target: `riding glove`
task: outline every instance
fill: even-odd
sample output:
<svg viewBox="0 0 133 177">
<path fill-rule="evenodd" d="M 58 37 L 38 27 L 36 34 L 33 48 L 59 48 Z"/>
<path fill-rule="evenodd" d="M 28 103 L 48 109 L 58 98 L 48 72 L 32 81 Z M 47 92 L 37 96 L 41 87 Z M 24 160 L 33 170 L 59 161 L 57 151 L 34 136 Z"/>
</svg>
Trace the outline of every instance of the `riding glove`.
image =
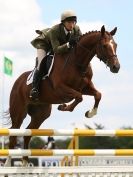
<svg viewBox="0 0 133 177">
<path fill-rule="evenodd" d="M 76 38 L 71 38 L 69 41 L 70 48 L 73 48 L 74 46 L 75 44 L 76 46 L 77 40 Z"/>
</svg>

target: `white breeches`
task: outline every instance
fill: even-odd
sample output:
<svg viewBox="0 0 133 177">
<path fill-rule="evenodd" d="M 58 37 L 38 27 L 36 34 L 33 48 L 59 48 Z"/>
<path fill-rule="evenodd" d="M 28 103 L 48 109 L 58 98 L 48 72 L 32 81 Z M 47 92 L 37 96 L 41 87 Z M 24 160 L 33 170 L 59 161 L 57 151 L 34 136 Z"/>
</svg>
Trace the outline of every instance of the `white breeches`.
<svg viewBox="0 0 133 177">
<path fill-rule="evenodd" d="M 40 64 L 42 60 L 46 55 L 46 51 L 42 49 L 37 49 L 37 53 L 38 63 L 37 68 L 39 71 Z"/>
</svg>

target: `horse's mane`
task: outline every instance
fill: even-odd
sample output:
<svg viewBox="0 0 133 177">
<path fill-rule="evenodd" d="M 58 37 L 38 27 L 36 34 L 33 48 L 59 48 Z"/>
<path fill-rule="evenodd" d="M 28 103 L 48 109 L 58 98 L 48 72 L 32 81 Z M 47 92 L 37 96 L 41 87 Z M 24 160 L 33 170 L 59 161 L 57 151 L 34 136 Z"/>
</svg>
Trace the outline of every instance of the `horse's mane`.
<svg viewBox="0 0 133 177">
<path fill-rule="evenodd" d="M 101 32 L 96 30 L 94 31 L 89 31 L 81 35 L 80 39 L 86 36 L 86 35 L 90 35 L 95 33 L 99 33 Z"/>
<path fill-rule="evenodd" d="M 89 31 L 81 35 L 80 38 L 81 39 L 86 36 L 89 35 L 91 35 L 97 33 L 95 34 L 100 33 L 102 32 L 100 31 L 94 30 L 96 31 Z M 109 36 L 109 32 L 106 31 L 106 32 Z"/>
</svg>

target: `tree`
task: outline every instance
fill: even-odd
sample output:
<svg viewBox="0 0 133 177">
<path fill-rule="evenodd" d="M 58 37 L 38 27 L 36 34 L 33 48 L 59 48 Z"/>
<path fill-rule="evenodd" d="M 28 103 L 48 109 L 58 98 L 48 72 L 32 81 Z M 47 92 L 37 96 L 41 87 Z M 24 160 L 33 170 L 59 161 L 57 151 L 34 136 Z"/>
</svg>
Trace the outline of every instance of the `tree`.
<svg viewBox="0 0 133 177">
<path fill-rule="evenodd" d="M 30 148 L 33 149 L 43 149 L 44 148 L 45 142 L 42 138 L 38 137 L 32 137 L 31 141 L 30 142 Z"/>
</svg>

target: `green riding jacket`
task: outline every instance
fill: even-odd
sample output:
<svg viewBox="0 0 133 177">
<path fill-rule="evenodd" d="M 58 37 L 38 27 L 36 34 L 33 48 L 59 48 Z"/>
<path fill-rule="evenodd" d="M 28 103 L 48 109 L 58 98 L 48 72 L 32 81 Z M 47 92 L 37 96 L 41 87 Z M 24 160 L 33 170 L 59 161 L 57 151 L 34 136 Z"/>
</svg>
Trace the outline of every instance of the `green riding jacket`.
<svg viewBox="0 0 133 177">
<path fill-rule="evenodd" d="M 51 28 L 49 28 L 42 30 L 40 35 L 32 41 L 31 40 L 31 44 L 36 48 L 39 49 L 43 49 L 47 52 L 52 52 L 56 53 L 61 54 L 65 53 L 69 51 L 69 49 L 67 45 L 68 40 L 64 30 L 64 25 L 61 23 L 56 25 Z M 77 37 L 81 36 L 82 34 L 80 29 L 79 26 L 76 25 L 72 31 L 70 37 L 70 38 Z"/>
</svg>

